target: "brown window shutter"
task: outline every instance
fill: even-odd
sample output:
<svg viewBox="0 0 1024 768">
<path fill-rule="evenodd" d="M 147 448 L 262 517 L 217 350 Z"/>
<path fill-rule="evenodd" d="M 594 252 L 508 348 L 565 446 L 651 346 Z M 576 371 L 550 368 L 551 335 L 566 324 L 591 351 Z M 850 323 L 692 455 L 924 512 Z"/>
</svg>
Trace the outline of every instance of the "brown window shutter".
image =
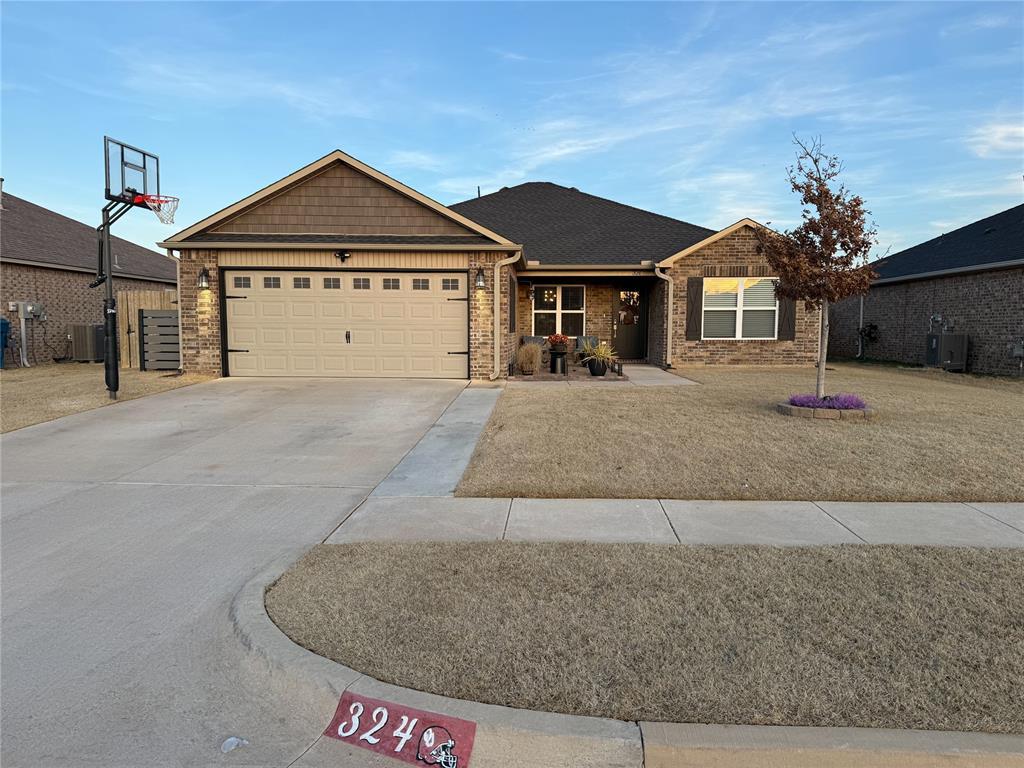
<svg viewBox="0 0 1024 768">
<path fill-rule="evenodd" d="M 701 340 L 701 320 L 702 306 L 703 278 L 698 276 L 687 277 L 686 329 L 685 334 L 686 340 Z"/>
<path fill-rule="evenodd" d="M 795 301 L 789 298 L 780 298 L 779 303 L 778 339 L 791 341 L 795 339 L 795 324 L 796 320 Z"/>
</svg>

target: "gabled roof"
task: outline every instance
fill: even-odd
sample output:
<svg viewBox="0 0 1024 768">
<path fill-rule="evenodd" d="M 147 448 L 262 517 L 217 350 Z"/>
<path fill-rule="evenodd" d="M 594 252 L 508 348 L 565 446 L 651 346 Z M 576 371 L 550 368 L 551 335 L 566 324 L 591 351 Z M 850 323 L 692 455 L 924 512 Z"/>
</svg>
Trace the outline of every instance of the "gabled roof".
<svg viewBox="0 0 1024 768">
<path fill-rule="evenodd" d="M 644 261 L 659 262 L 684 248 L 713 234 L 713 230 L 547 182 L 529 182 L 449 206 L 454 210 L 524 246 L 524 257 L 529 261 L 539 261 L 543 266 L 562 265 L 637 265 Z"/>
<path fill-rule="evenodd" d="M 1024 263 L 1024 203 L 980 220 L 925 242 L 876 261 L 872 265 L 881 281 L 909 279 L 937 273 L 977 271 L 1007 266 L 1006 262 Z"/>
<path fill-rule="evenodd" d="M 97 234 L 95 228 L 5 192 L 2 196 L 3 211 L 0 215 L 0 261 L 29 264 L 53 268 L 95 273 L 97 265 Z M 176 266 L 165 255 L 145 248 L 113 235 L 111 241 L 115 276 L 176 283 Z"/>
<path fill-rule="evenodd" d="M 739 230 L 745 227 L 758 228 L 765 228 L 763 225 L 749 218 L 745 218 L 719 231 L 714 232 L 707 237 L 683 249 L 658 263 L 657 266 L 662 267 L 668 267 L 678 260 L 715 242 L 734 233 Z"/>
<path fill-rule="evenodd" d="M 516 245 L 505 238 L 375 169 L 339 150 L 335 150 L 325 156 L 243 199 L 219 211 L 176 234 L 160 245 L 173 248 L 181 246 L 184 241 L 193 237 L 240 213 L 291 189 L 305 180 L 318 174 L 334 164 L 340 162 L 388 187 L 402 195 L 469 230 L 477 235 L 484 237 L 499 245 L 510 246 Z"/>
</svg>

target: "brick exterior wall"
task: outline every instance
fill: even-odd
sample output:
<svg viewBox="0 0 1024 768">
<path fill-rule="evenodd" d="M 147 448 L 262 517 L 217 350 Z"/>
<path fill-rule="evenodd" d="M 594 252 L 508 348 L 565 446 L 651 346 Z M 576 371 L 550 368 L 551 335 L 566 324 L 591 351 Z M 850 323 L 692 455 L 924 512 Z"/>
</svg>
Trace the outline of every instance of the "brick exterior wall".
<svg viewBox="0 0 1024 768">
<path fill-rule="evenodd" d="M 182 352 L 182 369 L 187 372 L 221 376 L 220 289 L 216 250 L 190 250 L 181 252 L 179 273 L 180 285 L 180 297 L 179 316 Z M 198 275 L 204 266 L 209 272 L 210 290 L 200 291 L 197 286 Z"/>
<path fill-rule="evenodd" d="M 868 345 L 865 351 L 868 358 L 923 365 L 930 317 L 937 314 L 946 322 L 952 321 L 955 332 L 969 334 L 968 370 L 979 373 L 1012 375 L 1018 371 L 1018 361 L 1009 356 L 1006 345 L 1024 338 L 1024 269 L 1017 268 L 874 286 L 864 298 L 864 323 L 878 325 L 878 340 Z M 860 297 L 853 297 L 831 307 L 829 353 L 838 357 L 851 357 L 856 355 Z"/>
<path fill-rule="evenodd" d="M 46 322 L 29 321 L 28 328 L 29 343 L 28 350 L 29 361 L 34 364 L 47 363 L 55 357 L 63 357 L 70 349 L 67 339 L 70 324 L 98 324 L 104 322 L 103 311 L 104 287 L 88 288 L 95 275 L 89 273 L 0 262 L 0 309 L 10 322 L 13 340 L 18 338 L 20 323 L 17 312 L 8 310 L 8 302 L 37 301 L 43 304 L 48 318 Z M 173 284 L 156 281 L 114 278 L 114 291 L 147 290 L 175 290 Z M 14 365 L 9 356 L 6 363 Z"/>
<path fill-rule="evenodd" d="M 666 350 L 667 290 L 668 284 L 664 280 L 657 278 L 650 288 L 648 296 L 649 307 L 648 314 L 648 363 L 664 367 L 667 361 Z"/>
<path fill-rule="evenodd" d="M 705 268 L 747 267 L 752 277 L 756 274 L 752 268 L 767 269 L 767 262 L 759 252 L 755 233 L 747 226 L 736 232 L 704 247 L 680 260 L 666 270 L 673 282 L 673 314 L 671 321 L 673 366 L 701 364 L 808 365 L 816 360 L 818 345 L 819 311 L 807 312 L 801 302 L 796 303 L 796 332 L 794 341 L 703 340 L 686 341 L 687 278 L 694 276 L 706 276 Z"/>
<path fill-rule="evenodd" d="M 494 344 L 494 265 L 509 255 L 505 253 L 495 253 L 480 252 L 470 254 L 469 266 L 469 324 L 470 328 L 469 347 L 470 352 L 469 369 L 471 379 L 488 380 L 494 370 L 493 348 Z M 514 272 L 511 266 L 501 267 L 498 290 L 501 318 L 500 358 L 498 370 L 501 377 L 507 377 L 508 365 L 518 341 L 518 334 L 509 331 L 510 277 Z M 485 289 L 475 289 L 476 273 L 481 267 L 484 271 Z"/>
<path fill-rule="evenodd" d="M 218 257 L 217 250 L 190 250 L 181 252 L 181 299 L 180 316 L 182 339 L 183 370 L 189 372 L 217 375 L 222 374 L 221 353 L 221 329 Z M 471 254 L 469 260 L 469 378 L 487 380 L 493 372 L 494 264 L 508 255 L 504 253 L 479 252 Z M 518 334 L 508 331 L 509 282 L 512 266 L 506 266 L 501 269 L 500 299 L 503 331 L 501 337 L 499 374 L 506 376 L 508 363 L 518 342 Z M 199 291 L 196 285 L 198 274 L 204 266 L 210 272 L 210 290 Z M 478 268 L 483 268 L 485 288 L 479 290 L 474 287 Z"/>
</svg>

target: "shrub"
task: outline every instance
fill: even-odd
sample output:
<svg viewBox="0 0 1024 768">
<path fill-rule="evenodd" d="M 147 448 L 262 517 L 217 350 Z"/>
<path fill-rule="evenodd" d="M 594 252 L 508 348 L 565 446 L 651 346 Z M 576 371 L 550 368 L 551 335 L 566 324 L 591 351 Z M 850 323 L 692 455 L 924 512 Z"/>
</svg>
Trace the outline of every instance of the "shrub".
<svg viewBox="0 0 1024 768">
<path fill-rule="evenodd" d="M 611 346 L 606 343 L 602 342 L 595 347 L 585 344 L 583 348 L 583 353 L 582 362 L 586 363 L 593 360 L 610 364 L 616 359 L 617 353 Z"/>
<path fill-rule="evenodd" d="M 516 363 L 520 371 L 524 373 L 533 373 L 540 367 L 542 356 L 542 351 L 540 345 L 533 343 L 529 343 L 519 347 L 516 352 Z"/>
<path fill-rule="evenodd" d="M 792 395 L 789 399 L 789 404 L 800 407 L 842 410 L 864 409 L 866 405 L 862 398 L 854 394 L 846 393 L 839 393 L 835 395 L 819 398 L 813 394 L 802 394 Z"/>
</svg>

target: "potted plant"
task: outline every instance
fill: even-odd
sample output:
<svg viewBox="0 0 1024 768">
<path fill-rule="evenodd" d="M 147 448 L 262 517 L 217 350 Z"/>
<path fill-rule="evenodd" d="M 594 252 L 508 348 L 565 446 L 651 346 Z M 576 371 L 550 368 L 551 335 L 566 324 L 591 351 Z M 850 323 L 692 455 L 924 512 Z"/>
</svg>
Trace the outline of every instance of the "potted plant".
<svg viewBox="0 0 1024 768">
<path fill-rule="evenodd" d="M 557 333 L 546 336 L 546 340 L 552 351 L 558 353 L 566 353 L 569 341 L 569 337 Z"/>
<path fill-rule="evenodd" d="M 519 369 L 522 374 L 528 376 L 533 375 L 540 365 L 542 357 L 542 351 L 540 345 L 533 343 L 528 343 L 519 347 L 516 352 L 516 362 Z"/>
<path fill-rule="evenodd" d="M 587 366 L 592 376 L 605 376 L 610 365 L 616 359 L 616 352 L 608 343 L 601 342 L 595 348 L 585 344 L 583 352 L 584 356 L 583 361 Z"/>
<path fill-rule="evenodd" d="M 566 374 L 566 356 L 569 339 L 566 335 L 556 333 L 545 337 L 551 351 L 549 366 L 551 374 Z"/>
</svg>

